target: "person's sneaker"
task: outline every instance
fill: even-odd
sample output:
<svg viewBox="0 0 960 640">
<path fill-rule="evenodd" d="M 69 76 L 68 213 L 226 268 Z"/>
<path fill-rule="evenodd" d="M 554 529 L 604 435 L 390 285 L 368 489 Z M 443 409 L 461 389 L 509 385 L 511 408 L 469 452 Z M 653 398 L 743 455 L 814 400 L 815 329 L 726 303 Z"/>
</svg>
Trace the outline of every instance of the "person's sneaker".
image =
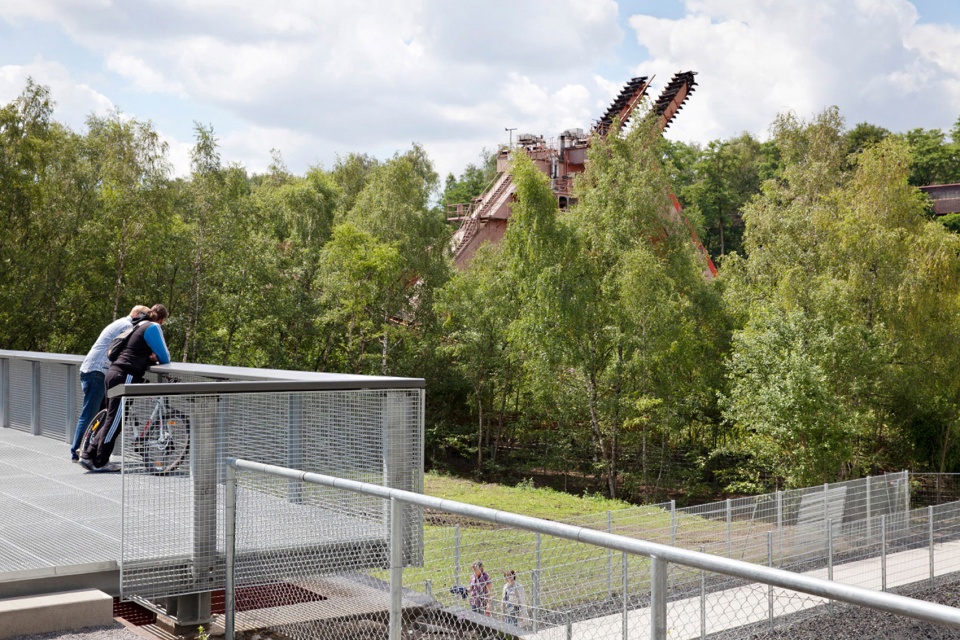
<svg viewBox="0 0 960 640">
<path fill-rule="evenodd" d="M 95 467 L 92 470 L 96 472 L 120 472 L 122 469 L 122 465 L 117 462 L 109 462 L 99 468 Z"/>
<path fill-rule="evenodd" d="M 84 458 L 80 457 L 77 462 L 84 468 L 89 471 L 93 471 L 94 469 L 93 465 L 91 460 Z"/>
<path fill-rule="evenodd" d="M 71 461 L 77 463 L 75 462 L 79 462 L 79 455 L 75 453 L 71 453 Z"/>
</svg>

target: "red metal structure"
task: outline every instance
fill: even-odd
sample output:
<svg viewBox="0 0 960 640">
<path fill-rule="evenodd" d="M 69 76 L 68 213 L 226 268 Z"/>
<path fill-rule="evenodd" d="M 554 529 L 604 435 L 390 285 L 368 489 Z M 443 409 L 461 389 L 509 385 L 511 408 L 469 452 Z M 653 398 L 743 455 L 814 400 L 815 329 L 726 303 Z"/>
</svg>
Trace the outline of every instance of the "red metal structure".
<svg viewBox="0 0 960 640">
<path fill-rule="evenodd" d="M 943 184 L 939 185 L 930 185 L 918 187 L 919 189 L 930 197 L 932 203 L 933 211 L 936 215 L 944 215 L 954 213 L 960 213 L 960 184 Z"/>
<path fill-rule="evenodd" d="M 453 238 L 454 261 L 458 268 L 466 268 L 479 246 L 486 242 L 498 242 L 504 235 L 511 213 L 511 204 L 515 198 L 515 186 L 508 171 L 510 153 L 520 151 L 526 153 L 540 170 L 551 178 L 551 184 L 561 209 L 567 209 L 575 201 L 571 190 L 574 177 L 584 171 L 588 148 L 594 135 L 606 135 L 615 119 L 626 125 L 644 98 L 653 77 L 640 76 L 628 81 L 602 117 L 596 122 L 589 134 L 580 129 L 571 129 L 559 134 L 556 144 L 549 144 L 542 135 L 520 134 L 514 147 L 505 146 L 500 148 L 497 158 L 497 176 L 490 188 L 469 204 L 452 205 L 449 220 L 462 223 Z M 651 108 L 662 132 L 667 128 L 695 87 L 694 71 L 676 73 Z M 717 273 L 714 265 L 691 229 L 694 240 L 706 263 L 705 274 L 711 277 Z M 683 218 L 680 205 L 671 194 L 675 213 Z"/>
</svg>

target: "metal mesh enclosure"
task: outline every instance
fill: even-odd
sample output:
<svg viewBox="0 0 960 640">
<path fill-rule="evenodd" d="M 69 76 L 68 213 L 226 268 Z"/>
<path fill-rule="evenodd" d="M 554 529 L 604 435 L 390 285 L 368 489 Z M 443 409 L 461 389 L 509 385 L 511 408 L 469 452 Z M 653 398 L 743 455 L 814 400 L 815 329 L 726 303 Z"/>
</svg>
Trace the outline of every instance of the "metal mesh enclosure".
<svg viewBox="0 0 960 640">
<path fill-rule="evenodd" d="M 293 462 L 303 471 L 332 474 L 391 487 L 422 492 L 422 390 L 401 389 L 142 397 L 125 398 L 123 420 L 123 530 L 121 588 L 123 596 L 150 599 L 222 589 L 224 540 L 223 522 L 225 458 L 242 456 L 265 464 L 288 465 Z M 383 567 L 387 519 L 382 503 L 356 495 L 334 495 L 326 491 L 306 490 L 298 483 L 272 479 L 245 488 L 241 495 L 245 511 L 239 552 L 242 579 L 249 584 L 274 583 L 276 572 L 288 572 L 308 557 L 315 566 L 350 564 L 356 568 Z M 420 562 L 422 541 L 420 521 L 413 510 L 405 549 L 408 563 Z"/>
</svg>

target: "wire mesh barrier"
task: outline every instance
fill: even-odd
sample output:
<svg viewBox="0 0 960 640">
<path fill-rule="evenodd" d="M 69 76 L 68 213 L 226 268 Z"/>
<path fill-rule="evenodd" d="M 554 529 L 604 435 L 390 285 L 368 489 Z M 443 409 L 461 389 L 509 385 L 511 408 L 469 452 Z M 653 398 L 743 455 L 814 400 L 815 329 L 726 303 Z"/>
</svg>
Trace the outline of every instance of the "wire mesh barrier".
<svg viewBox="0 0 960 640">
<path fill-rule="evenodd" d="M 564 637 L 644 637 L 656 622 L 671 630 L 671 637 L 701 637 L 708 633 L 736 634 L 732 627 L 778 624 L 824 609 L 824 594 L 809 595 L 753 574 L 733 574 L 673 559 L 659 571 L 649 555 L 527 528 L 495 525 L 469 509 L 458 511 L 400 501 L 398 518 L 382 496 L 304 483 L 303 478 L 244 473 L 235 506 L 241 516 L 231 537 L 226 529 L 226 460 L 235 457 L 401 490 L 422 491 L 423 388 L 397 388 L 397 380 L 341 376 L 340 387 L 307 390 L 302 387 L 332 381 L 329 375 L 183 365 L 164 368 L 155 384 L 126 389 L 123 414 L 122 577 L 122 593 L 180 620 L 208 620 L 234 602 L 245 628 L 302 626 L 292 637 L 376 637 L 397 610 L 412 635 Z M 645 506 L 578 520 L 586 536 L 611 534 L 640 545 L 663 544 L 674 552 L 700 551 L 719 561 L 746 560 L 759 569 L 779 566 L 800 577 L 820 577 L 879 590 L 910 584 L 939 584 L 960 568 L 957 528 L 958 476 L 906 472 L 679 509 L 672 503 Z M 73 425 L 76 412 L 75 364 L 64 357 L 0 352 L 0 425 L 61 440 Z M 491 580 L 492 592 L 471 599 L 472 562 L 481 560 Z M 227 548 L 236 550 L 235 572 L 224 570 Z M 250 391 L 251 380 L 274 380 L 270 389 Z M 505 592 L 507 571 L 516 572 L 515 587 Z M 401 586 L 390 586 L 401 566 Z M 172 372 L 181 385 L 164 384 Z M 228 598 L 227 581 L 238 581 Z"/>
<path fill-rule="evenodd" d="M 960 611 L 862 588 L 878 590 L 946 574 L 959 569 L 957 504 L 922 508 L 892 517 L 877 515 L 869 522 L 873 538 L 848 541 L 831 519 L 827 522 L 827 565 L 790 572 L 775 569 L 775 532 L 769 531 L 741 539 L 743 556 L 760 559 L 770 568 L 727 558 L 726 540 L 701 546 L 702 554 L 596 530 L 539 520 L 356 482 L 236 460 L 228 483 L 227 550 L 236 549 L 235 559 L 228 558 L 226 607 L 228 633 L 257 630 L 268 637 L 298 638 L 515 637 L 556 638 L 702 637 L 722 632 L 736 638 L 735 630 L 768 627 L 821 610 L 833 599 L 875 607 L 880 599 L 888 610 L 960 626 Z M 348 556 L 316 559 L 307 551 L 257 555 L 261 565 L 251 571 L 243 552 L 266 512 L 261 503 L 282 497 L 274 492 L 286 482 L 302 482 L 303 507 L 347 503 L 357 494 L 375 497 L 382 506 L 350 515 L 382 531 L 388 542 L 362 569 Z M 244 590 L 264 585 L 291 595 L 303 590 L 313 595 L 309 601 L 249 611 L 238 603 Z M 409 557 L 400 543 L 423 527 L 423 555 Z"/>
<path fill-rule="evenodd" d="M 123 471 L 123 517 L 121 592 L 125 599 L 136 599 L 182 622 L 210 617 L 216 592 L 224 586 L 224 478 L 226 457 L 242 455 L 273 464 L 295 464 L 300 468 L 413 491 L 422 491 L 422 389 L 360 389 L 293 392 L 129 396 L 124 399 L 122 439 Z M 387 516 L 380 501 L 360 495 L 333 496 L 328 492 L 305 491 L 301 483 L 273 479 L 258 487 L 252 518 L 246 521 L 239 553 L 241 573 L 261 586 L 272 583 L 268 576 L 279 567 L 309 559 L 312 566 L 349 566 L 358 570 L 385 566 Z M 422 529 L 413 510 L 403 550 L 411 562 L 418 562 L 422 552 Z"/>
</svg>

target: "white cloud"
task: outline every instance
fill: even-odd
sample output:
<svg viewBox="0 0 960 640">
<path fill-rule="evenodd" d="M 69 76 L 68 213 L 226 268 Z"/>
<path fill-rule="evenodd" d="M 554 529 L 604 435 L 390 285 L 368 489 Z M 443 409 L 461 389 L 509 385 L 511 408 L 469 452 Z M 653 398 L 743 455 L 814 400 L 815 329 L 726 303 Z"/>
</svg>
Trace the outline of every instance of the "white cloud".
<svg viewBox="0 0 960 640">
<path fill-rule="evenodd" d="M 117 52 L 108 54 L 106 64 L 108 68 L 126 78 L 137 88 L 149 93 L 159 92 L 180 93 L 184 90 L 182 84 L 170 80 L 154 69 L 148 66 L 146 62 L 137 56 Z"/>
<path fill-rule="evenodd" d="M 111 100 L 86 84 L 77 82 L 63 65 L 57 62 L 39 60 L 26 65 L 10 65 L 0 66 L 0 104 L 5 104 L 13 100 L 23 92 L 28 78 L 33 78 L 36 83 L 50 87 L 52 99 L 55 103 L 55 119 L 76 131 L 81 131 L 84 127 L 87 116 L 92 113 L 102 116 L 113 110 L 114 106 Z"/>
<path fill-rule="evenodd" d="M 791 109 L 806 118 L 836 103 L 850 125 L 865 120 L 897 131 L 918 126 L 943 127 L 950 113 L 960 112 L 960 104 L 954 95 L 948 104 L 937 104 L 932 96 L 951 90 L 960 74 L 950 63 L 939 62 L 937 57 L 951 60 L 957 38 L 955 33 L 938 33 L 937 38 L 947 38 L 948 44 L 933 44 L 929 36 L 923 37 L 914 6 L 903 0 L 848 0 L 841 2 L 794 0 L 772 3 L 762 0 L 691 0 L 686 3 L 686 17 L 675 21 L 635 15 L 630 21 L 639 43 L 648 48 L 652 59 L 649 65 L 661 79 L 678 70 L 698 70 L 698 90 L 671 128 L 670 137 L 703 141 L 729 136 L 745 130 L 762 136 L 777 113 Z M 926 51 L 915 42 L 919 39 L 930 44 Z"/>
</svg>

